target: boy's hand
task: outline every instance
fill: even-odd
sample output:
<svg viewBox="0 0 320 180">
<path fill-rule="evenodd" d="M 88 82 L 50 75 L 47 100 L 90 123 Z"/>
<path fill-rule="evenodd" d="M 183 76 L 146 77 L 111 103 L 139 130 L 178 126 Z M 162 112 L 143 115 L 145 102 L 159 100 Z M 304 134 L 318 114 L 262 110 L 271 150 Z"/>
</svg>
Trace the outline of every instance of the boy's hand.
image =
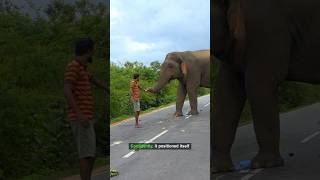
<svg viewBox="0 0 320 180">
<path fill-rule="evenodd" d="M 153 89 L 149 87 L 150 88 L 145 89 L 146 93 L 147 92 L 153 93 Z"/>
<path fill-rule="evenodd" d="M 82 113 L 78 113 L 77 116 L 77 117 L 80 121 L 81 125 L 85 128 L 88 128 L 89 126 L 89 121 Z"/>
</svg>

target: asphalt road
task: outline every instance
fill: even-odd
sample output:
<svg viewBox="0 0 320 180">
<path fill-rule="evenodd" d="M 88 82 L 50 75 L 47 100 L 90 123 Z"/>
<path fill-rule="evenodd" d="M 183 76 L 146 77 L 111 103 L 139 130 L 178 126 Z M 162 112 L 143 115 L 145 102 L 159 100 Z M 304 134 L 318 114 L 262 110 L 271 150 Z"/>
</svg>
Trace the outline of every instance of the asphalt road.
<svg viewBox="0 0 320 180">
<path fill-rule="evenodd" d="M 320 180 L 320 102 L 291 112 L 280 114 L 281 124 L 281 139 L 280 146 L 282 155 L 285 160 L 285 166 L 283 167 L 268 169 L 260 169 L 247 172 L 247 171 L 229 173 L 221 175 L 215 175 L 212 179 L 227 180 L 295 180 Z M 232 157 L 235 162 L 251 159 L 258 150 L 252 123 L 238 128 L 235 143 L 232 150 Z"/>
<path fill-rule="evenodd" d="M 111 127 L 111 135 L 110 139 L 111 149 L 111 167 L 119 170 L 119 176 L 110 178 L 113 180 L 164 180 L 206 180 L 210 179 L 209 166 L 210 168 L 210 124 L 209 120 L 210 114 L 210 95 L 198 98 L 199 115 L 192 116 L 174 117 L 175 106 L 170 106 L 161 110 L 141 116 L 142 128 L 136 129 L 132 120 Z M 133 151 L 129 150 L 128 145 L 130 143 L 146 142 L 169 143 L 192 143 L 192 150 L 145 150 Z M 189 109 L 189 102 L 185 102 L 183 110 L 185 114 Z"/>
<path fill-rule="evenodd" d="M 103 173 L 99 175 L 97 175 L 91 178 L 93 180 L 108 180 L 109 178 L 107 175 L 107 173 Z"/>
</svg>

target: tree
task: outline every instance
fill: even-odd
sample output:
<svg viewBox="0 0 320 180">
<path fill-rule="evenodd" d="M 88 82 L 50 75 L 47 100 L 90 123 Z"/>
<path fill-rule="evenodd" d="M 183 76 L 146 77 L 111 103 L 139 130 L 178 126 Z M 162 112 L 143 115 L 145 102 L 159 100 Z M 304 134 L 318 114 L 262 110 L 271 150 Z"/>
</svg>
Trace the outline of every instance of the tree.
<svg viewBox="0 0 320 180">
<path fill-rule="evenodd" d="M 161 63 L 158 61 L 154 61 L 150 63 L 151 68 L 155 71 L 158 72 L 160 71 Z"/>
<path fill-rule="evenodd" d="M 69 4 L 67 4 L 62 0 L 53 0 L 48 6 L 45 11 L 49 18 L 50 22 L 54 24 L 59 22 L 60 23 L 69 23 L 74 21 L 75 17 L 75 11 L 76 11 L 75 7 Z"/>
<path fill-rule="evenodd" d="M 18 8 L 17 6 L 13 4 L 11 0 L 0 0 L 0 12 L 11 12 L 19 9 Z"/>
</svg>

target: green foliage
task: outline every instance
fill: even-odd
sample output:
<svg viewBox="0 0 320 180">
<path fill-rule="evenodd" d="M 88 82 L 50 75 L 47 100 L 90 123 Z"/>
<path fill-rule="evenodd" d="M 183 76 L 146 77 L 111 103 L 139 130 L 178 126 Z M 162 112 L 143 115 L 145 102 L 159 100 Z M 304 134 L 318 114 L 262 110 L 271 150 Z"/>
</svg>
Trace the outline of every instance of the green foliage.
<svg viewBox="0 0 320 180">
<path fill-rule="evenodd" d="M 297 82 L 285 82 L 280 85 L 280 86 L 278 90 L 279 95 L 278 97 L 279 103 L 278 107 L 279 107 L 280 112 L 284 112 L 292 110 L 296 108 L 314 103 L 320 101 L 320 86 L 318 85 L 313 85 L 305 83 Z M 243 112 L 242 114 L 241 121 L 242 123 L 247 122 L 252 120 L 251 112 L 249 103 L 247 102 Z"/>
<path fill-rule="evenodd" d="M 297 82 L 293 82 L 285 81 L 279 86 L 278 93 L 279 108 L 280 112 L 284 112 L 289 111 L 302 106 L 311 104 L 320 101 L 320 86 L 318 85 L 313 85 L 305 83 Z M 252 117 L 250 105 L 248 101 L 245 104 L 245 106 L 240 119 L 240 124 L 247 123 L 251 121 L 252 121 Z M 215 61 L 215 63 L 211 63 L 211 69 L 215 69 L 214 70 L 212 74 L 212 79 L 216 80 L 218 73 L 218 65 L 219 67 L 218 61 Z M 214 82 L 213 85 L 212 91 L 214 91 Z M 214 93 L 211 100 L 214 100 Z M 211 116 L 213 116 L 213 113 L 211 113 Z"/>
<path fill-rule="evenodd" d="M 108 55 L 108 41 L 109 17 L 101 8 L 86 1 L 81 1 L 76 5 L 68 5 L 60 1 L 54 1 L 48 6 L 47 13 L 48 18 L 42 17 L 30 17 L 13 8 L 6 10 L 12 6 L 7 5 L 0 8 L 0 126 L 0 176 L 6 179 L 19 177 L 37 172 L 43 169 L 64 169 L 72 167 L 78 163 L 77 153 L 69 125 L 65 118 L 66 103 L 63 94 L 63 77 L 65 66 L 73 57 L 73 41 L 80 37 L 92 37 L 96 43 L 96 52 L 95 61 L 89 70 L 99 79 L 106 79 Z M 103 154 L 109 141 L 106 135 L 107 124 L 106 103 L 106 97 L 103 91 L 94 89 L 94 93 L 96 108 L 95 116 L 97 120 L 96 129 L 98 145 L 98 154 Z M 91 13 L 76 13 L 85 11 Z"/>
<path fill-rule="evenodd" d="M 279 107 L 281 111 L 287 111 L 291 109 L 296 108 L 299 106 L 302 106 L 314 103 L 320 100 L 320 86 L 318 85 L 313 85 L 305 83 L 297 82 L 285 82 L 283 83 L 282 83 L 279 89 L 279 97 L 280 107 Z"/>
<path fill-rule="evenodd" d="M 151 87 L 155 84 L 159 77 L 160 66 L 160 62 L 156 61 L 151 63 L 151 66 L 146 66 L 141 63 L 137 62 L 127 62 L 122 66 L 115 64 L 111 64 L 110 69 L 110 76 L 111 82 L 110 87 L 111 91 L 110 108 L 111 120 L 125 115 L 133 115 L 133 109 L 132 105 L 130 101 L 129 91 L 130 87 L 130 82 L 134 73 L 140 73 L 140 79 L 139 83 L 140 87 L 145 88 Z M 141 91 L 141 97 L 140 101 L 142 110 L 146 110 L 151 108 L 156 107 L 173 102 L 175 102 L 176 96 L 176 89 L 178 84 L 178 80 L 173 80 L 162 90 L 160 94 L 156 94 L 146 93 L 143 91 Z M 208 89 L 200 88 L 199 95 L 203 95 L 208 93 L 210 91 Z"/>
</svg>

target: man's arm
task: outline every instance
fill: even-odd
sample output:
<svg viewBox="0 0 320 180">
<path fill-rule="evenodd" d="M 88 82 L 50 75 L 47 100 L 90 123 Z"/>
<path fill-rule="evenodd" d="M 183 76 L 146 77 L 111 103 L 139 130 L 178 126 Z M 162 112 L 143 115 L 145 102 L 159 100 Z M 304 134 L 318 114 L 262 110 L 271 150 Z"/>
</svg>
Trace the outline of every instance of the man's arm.
<svg viewBox="0 0 320 180">
<path fill-rule="evenodd" d="M 92 76 L 91 75 L 91 79 L 90 79 L 92 84 L 93 84 L 98 87 L 107 91 L 108 91 L 108 89 L 105 83 L 103 83 L 103 82 L 96 79 Z"/>
<path fill-rule="evenodd" d="M 65 81 L 64 84 L 64 94 L 67 100 L 68 105 L 73 109 L 76 114 L 76 115 L 78 119 L 82 124 L 83 127 L 88 127 L 88 119 L 84 116 L 80 110 L 79 106 L 76 104 L 72 91 L 73 86 L 71 82 Z"/>
<path fill-rule="evenodd" d="M 132 98 L 133 95 L 133 91 L 131 87 L 129 89 L 129 93 Z"/>
<path fill-rule="evenodd" d="M 146 91 L 146 89 L 141 88 L 138 84 L 138 88 L 143 91 Z"/>
<path fill-rule="evenodd" d="M 78 106 L 75 101 L 72 91 L 73 86 L 71 82 L 65 81 L 64 84 L 64 94 L 66 98 L 68 104 L 74 111 L 77 115 L 80 114 L 80 110 Z"/>
</svg>

